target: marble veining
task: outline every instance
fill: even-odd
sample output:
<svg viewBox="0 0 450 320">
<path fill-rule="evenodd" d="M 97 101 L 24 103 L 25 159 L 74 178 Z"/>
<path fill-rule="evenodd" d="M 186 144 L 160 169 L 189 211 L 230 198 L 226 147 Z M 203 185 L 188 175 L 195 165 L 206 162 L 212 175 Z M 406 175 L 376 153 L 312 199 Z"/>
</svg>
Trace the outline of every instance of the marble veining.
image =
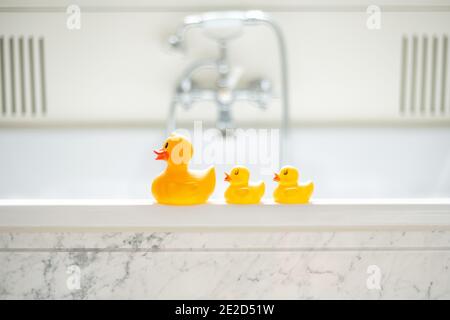
<svg viewBox="0 0 450 320">
<path fill-rule="evenodd" d="M 418 231 L 346 231 L 335 232 L 331 231 L 313 232 L 164 232 L 151 232 L 143 233 L 125 232 L 89 233 L 0 233 L 0 251 L 7 249 L 40 249 L 44 250 L 59 249 L 78 249 L 82 248 L 106 250 L 119 249 L 141 249 L 166 250 L 173 249 L 182 250 L 217 249 L 240 249 L 245 250 L 278 248 L 279 249 L 294 250 L 298 249 L 355 248 L 371 249 L 376 248 L 394 248 L 399 250 L 409 248 L 450 248 L 450 230 L 433 230 L 428 232 Z"/>
<path fill-rule="evenodd" d="M 185 232 L 116 233 L 0 233 L 0 299 L 24 298 L 29 299 L 166 299 L 180 298 L 247 299 L 318 299 L 335 298 L 350 299 L 354 298 L 381 299 L 450 299 L 450 233 L 446 231 L 384 231 L 313 232 L 213 232 L 207 233 Z M 75 275 L 79 281 L 79 288 L 68 283 Z M 376 266 L 379 273 L 375 275 L 368 272 L 370 266 Z M 80 274 L 69 272 L 75 265 Z M 379 282 L 379 287 L 369 285 L 374 280 Z"/>
</svg>

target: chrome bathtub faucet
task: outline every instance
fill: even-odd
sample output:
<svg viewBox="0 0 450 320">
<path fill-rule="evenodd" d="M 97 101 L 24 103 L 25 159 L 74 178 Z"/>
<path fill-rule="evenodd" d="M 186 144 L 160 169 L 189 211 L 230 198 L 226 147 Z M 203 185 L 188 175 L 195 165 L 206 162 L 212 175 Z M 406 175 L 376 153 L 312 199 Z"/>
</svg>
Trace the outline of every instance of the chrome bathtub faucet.
<svg viewBox="0 0 450 320">
<path fill-rule="evenodd" d="M 176 109 L 178 105 L 188 110 L 195 102 L 209 101 L 214 102 L 218 110 L 218 117 L 215 126 L 225 134 L 226 129 L 234 127 L 231 107 L 235 102 L 244 101 L 254 104 L 261 109 L 265 109 L 272 98 L 272 85 L 270 80 L 263 78 L 253 80 L 245 88 L 236 88 L 240 76 L 239 68 L 231 68 L 228 58 L 228 42 L 241 35 L 244 26 L 250 26 L 265 25 L 270 27 L 277 37 L 279 49 L 282 91 L 281 96 L 283 109 L 280 140 L 280 160 L 284 156 L 283 146 L 288 128 L 289 110 L 287 64 L 285 44 L 283 35 L 279 27 L 268 15 L 260 11 L 225 11 L 221 12 L 211 12 L 185 17 L 184 22 L 177 30 L 175 34 L 169 37 L 169 43 L 173 49 L 183 50 L 185 46 L 185 33 L 192 28 L 202 28 L 207 36 L 217 42 L 219 47 L 219 57 L 215 59 L 208 59 L 195 62 L 183 72 L 176 85 L 174 94 L 170 108 L 167 129 L 169 133 L 176 129 Z M 212 69 L 217 72 L 217 80 L 213 88 L 200 87 L 192 78 L 199 70 Z"/>
</svg>

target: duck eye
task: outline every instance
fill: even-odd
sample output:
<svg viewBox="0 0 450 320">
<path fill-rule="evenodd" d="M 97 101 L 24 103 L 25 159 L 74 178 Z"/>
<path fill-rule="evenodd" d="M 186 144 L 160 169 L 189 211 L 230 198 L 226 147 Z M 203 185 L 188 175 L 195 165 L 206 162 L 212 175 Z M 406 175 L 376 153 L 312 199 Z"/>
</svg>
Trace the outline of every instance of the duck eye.
<svg viewBox="0 0 450 320">
<path fill-rule="evenodd" d="M 239 174 L 239 170 L 236 170 L 234 174 L 237 175 Z"/>
<path fill-rule="evenodd" d="M 166 148 L 167 150 L 168 146 L 168 142 L 167 141 L 164 148 Z"/>
<path fill-rule="evenodd" d="M 286 175 L 288 174 L 288 170 L 285 170 L 283 174 Z"/>
</svg>

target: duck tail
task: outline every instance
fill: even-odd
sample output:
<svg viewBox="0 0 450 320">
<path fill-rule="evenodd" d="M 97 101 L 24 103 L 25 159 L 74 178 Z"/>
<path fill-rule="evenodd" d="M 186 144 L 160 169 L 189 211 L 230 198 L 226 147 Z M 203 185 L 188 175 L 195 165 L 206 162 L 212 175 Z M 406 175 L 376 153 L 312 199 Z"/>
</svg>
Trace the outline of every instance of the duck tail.
<svg viewBox="0 0 450 320">
<path fill-rule="evenodd" d="M 213 186 L 213 189 L 214 191 L 216 180 L 215 168 L 214 166 L 210 166 L 207 170 L 207 179 L 211 181 Z"/>
<path fill-rule="evenodd" d="M 305 187 L 306 198 L 309 200 L 314 190 L 314 184 L 315 183 L 312 182 L 308 183 Z"/>
<path fill-rule="evenodd" d="M 265 183 L 263 182 L 261 182 L 258 187 L 258 193 L 260 198 L 262 198 L 265 192 Z"/>
</svg>

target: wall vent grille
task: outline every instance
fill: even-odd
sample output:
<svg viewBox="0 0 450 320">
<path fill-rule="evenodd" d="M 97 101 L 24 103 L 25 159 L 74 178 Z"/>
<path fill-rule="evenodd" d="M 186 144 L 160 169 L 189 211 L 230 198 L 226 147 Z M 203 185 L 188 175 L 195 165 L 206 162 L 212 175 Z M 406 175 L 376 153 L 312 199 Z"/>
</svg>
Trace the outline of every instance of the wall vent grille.
<svg viewBox="0 0 450 320">
<path fill-rule="evenodd" d="M 32 36 L 27 37 L 23 36 L 0 36 L 0 118 L 26 117 L 28 116 L 45 115 L 47 111 L 46 81 L 45 66 L 45 43 L 44 38 L 36 38 Z"/>
<path fill-rule="evenodd" d="M 450 88 L 448 84 L 449 73 L 448 66 L 449 57 L 448 42 L 448 35 L 445 34 L 440 36 L 436 35 L 431 36 L 425 35 L 419 36 L 415 35 L 402 37 L 401 46 L 401 63 L 400 86 L 400 94 L 399 109 L 401 114 L 406 116 L 446 116 L 450 115 Z"/>
</svg>

